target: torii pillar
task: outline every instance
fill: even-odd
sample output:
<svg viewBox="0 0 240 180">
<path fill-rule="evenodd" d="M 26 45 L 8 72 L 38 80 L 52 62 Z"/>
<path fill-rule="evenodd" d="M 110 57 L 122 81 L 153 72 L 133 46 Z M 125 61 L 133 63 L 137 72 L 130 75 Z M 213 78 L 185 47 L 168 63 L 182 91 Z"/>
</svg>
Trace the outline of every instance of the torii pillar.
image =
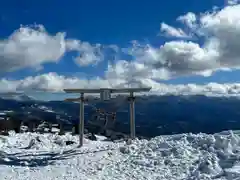
<svg viewBox="0 0 240 180">
<path fill-rule="evenodd" d="M 81 98 L 73 98 L 65 99 L 65 101 L 74 102 L 80 102 L 80 107 L 79 111 L 80 109 L 79 116 L 79 127 L 78 125 L 79 131 L 78 129 L 79 133 L 79 147 L 82 147 L 83 146 L 84 132 L 84 107 L 85 101 L 86 101 L 84 97 L 84 93 L 79 93 L 81 94 L 80 97 Z"/>
<path fill-rule="evenodd" d="M 130 97 L 129 95 L 128 100 L 130 103 L 130 134 L 131 132 L 130 137 L 132 139 L 134 139 L 136 135 L 135 126 L 135 100 L 134 93 L 132 92 L 130 92 Z"/>
<path fill-rule="evenodd" d="M 83 146 L 84 130 L 84 105 L 85 101 L 84 97 L 84 93 L 81 93 L 80 100 L 80 111 L 79 126 L 79 146 L 81 147 Z"/>
</svg>

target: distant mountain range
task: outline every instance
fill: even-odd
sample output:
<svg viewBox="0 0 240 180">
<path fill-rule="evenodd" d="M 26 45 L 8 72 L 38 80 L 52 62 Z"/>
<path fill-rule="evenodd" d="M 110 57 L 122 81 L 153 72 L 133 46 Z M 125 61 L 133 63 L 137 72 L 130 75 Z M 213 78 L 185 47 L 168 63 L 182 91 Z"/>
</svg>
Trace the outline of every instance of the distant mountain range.
<svg viewBox="0 0 240 180">
<path fill-rule="evenodd" d="M 163 134 L 170 134 L 190 132 L 197 133 L 201 132 L 210 133 L 218 132 L 229 129 L 236 130 L 240 129 L 240 100 L 236 97 L 209 97 L 202 95 L 181 96 L 165 95 L 163 96 L 139 96 L 136 100 L 136 131 L 138 135 L 150 137 Z M 51 101 L 47 102 L 34 100 L 34 99 L 25 95 L 16 97 L 11 96 L 0 98 L 0 110 L 4 116 L 4 111 L 13 111 L 18 118 L 40 119 L 53 122 L 56 122 L 60 120 L 66 124 L 70 124 L 79 120 L 79 104 L 70 102 L 56 101 Z M 129 133 L 129 105 L 125 96 L 117 96 L 117 97 L 107 102 L 102 102 L 94 98 L 89 98 L 89 102 L 85 106 L 85 117 L 86 121 L 90 119 L 96 108 L 101 108 L 111 112 L 116 111 L 117 115 L 117 123 L 114 131 Z"/>
</svg>

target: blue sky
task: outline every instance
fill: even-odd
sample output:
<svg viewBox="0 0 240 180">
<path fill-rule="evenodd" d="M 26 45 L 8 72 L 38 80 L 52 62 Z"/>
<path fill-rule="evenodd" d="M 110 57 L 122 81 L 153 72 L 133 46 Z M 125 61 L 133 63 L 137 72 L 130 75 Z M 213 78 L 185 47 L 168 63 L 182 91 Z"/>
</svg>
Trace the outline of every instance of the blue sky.
<svg viewBox="0 0 240 180">
<path fill-rule="evenodd" d="M 148 44 L 154 48 L 158 48 L 168 42 L 181 40 L 187 42 L 192 41 L 201 45 L 205 42 L 204 38 L 192 38 L 188 39 L 184 38 L 169 37 L 159 34 L 161 30 L 161 23 L 164 22 L 172 27 L 185 29 L 181 23 L 175 19 L 192 11 L 196 15 L 212 11 L 215 6 L 220 8 L 218 12 L 225 7 L 227 0 L 201 0 L 163 1 L 157 0 L 141 1 L 133 0 L 129 1 L 125 0 L 117 1 L 105 0 L 97 1 L 99 0 L 78 1 L 80 0 L 62 1 L 53 0 L 49 1 L 38 1 L 26 0 L 22 2 L 15 0 L 1 2 L 0 10 L 0 36 L 3 41 L 9 39 L 9 36 L 19 29 L 20 25 L 27 26 L 35 24 L 44 26 L 46 32 L 53 36 L 60 32 L 66 33 L 66 39 L 73 39 L 93 45 L 98 43 L 104 46 L 114 45 L 123 48 L 132 46 L 131 42 L 135 40 L 142 44 Z M 73 57 L 77 56 L 77 52 L 72 52 L 64 53 L 57 61 L 51 62 L 45 61 L 39 64 L 43 67 L 37 70 L 26 65 L 8 72 L 2 70 L 0 77 L 12 80 L 20 80 L 30 76 L 37 76 L 51 72 L 55 72 L 59 75 L 82 78 L 91 77 L 103 77 L 108 68 L 108 60 L 109 54 L 105 52 L 103 60 L 94 65 L 84 66 L 78 65 L 73 61 Z M 170 84 L 186 84 L 188 83 L 201 84 L 212 82 L 223 83 L 234 83 L 239 82 L 238 77 L 240 74 L 239 69 L 233 70 L 236 64 L 224 66 L 231 69 L 231 71 L 216 71 L 210 76 L 200 76 L 195 73 L 186 73 L 168 78 L 169 79 L 160 78 L 156 81 Z M 121 60 L 129 61 L 126 55 L 117 56 Z M 8 54 L 8 59 L 13 58 Z M 23 61 L 20 57 L 17 61 Z M 21 57 L 25 57 L 24 53 Z M 170 72 L 175 73 L 176 70 Z M 14 61 L 13 65 L 17 64 Z"/>
</svg>

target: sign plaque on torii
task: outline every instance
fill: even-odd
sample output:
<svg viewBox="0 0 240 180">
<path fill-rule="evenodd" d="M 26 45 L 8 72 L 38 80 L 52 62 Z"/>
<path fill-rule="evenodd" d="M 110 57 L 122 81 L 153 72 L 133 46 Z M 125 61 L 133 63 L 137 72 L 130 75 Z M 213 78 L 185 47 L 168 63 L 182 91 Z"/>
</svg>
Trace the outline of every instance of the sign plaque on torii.
<svg viewBox="0 0 240 180">
<path fill-rule="evenodd" d="M 107 101 L 111 99 L 111 94 L 114 93 L 129 93 L 130 95 L 128 98 L 128 99 L 130 103 L 130 132 L 131 132 L 130 136 L 133 140 L 135 137 L 135 101 L 134 92 L 149 92 L 151 89 L 151 87 L 146 87 L 148 88 L 126 88 L 114 89 L 110 88 L 90 89 L 65 89 L 63 90 L 67 93 L 79 93 L 81 94 L 79 98 L 70 98 L 65 100 L 65 101 L 80 102 L 80 107 L 79 126 L 79 144 L 80 148 L 83 144 L 84 128 L 84 103 L 85 99 L 84 98 L 84 94 L 100 94 L 100 97 L 102 101 Z"/>
</svg>

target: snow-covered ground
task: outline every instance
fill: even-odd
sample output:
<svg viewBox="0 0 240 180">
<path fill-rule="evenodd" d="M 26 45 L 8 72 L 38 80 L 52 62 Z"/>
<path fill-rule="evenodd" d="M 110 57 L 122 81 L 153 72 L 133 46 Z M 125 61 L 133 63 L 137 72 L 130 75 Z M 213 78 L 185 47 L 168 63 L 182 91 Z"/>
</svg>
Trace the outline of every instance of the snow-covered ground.
<svg viewBox="0 0 240 180">
<path fill-rule="evenodd" d="M 106 141 L 103 137 L 98 137 L 98 141 L 92 141 L 85 139 L 83 148 L 78 148 L 76 144 L 65 145 L 71 142 L 78 142 L 78 137 L 69 134 L 62 136 L 51 134 L 38 134 L 34 133 L 12 134 L 8 137 L 0 136 L 0 179 L 27 180 L 46 180 L 61 179 L 70 180 L 74 179 L 83 180 L 111 180 L 115 179 L 128 180 L 141 179 L 158 180 L 195 180 L 214 179 L 218 180 L 223 179 L 235 180 L 240 179 L 240 137 L 231 131 L 213 135 L 199 134 L 185 134 L 169 136 L 162 136 L 156 137 L 150 140 L 134 140 L 131 144 L 123 142 L 115 143 Z"/>
</svg>

